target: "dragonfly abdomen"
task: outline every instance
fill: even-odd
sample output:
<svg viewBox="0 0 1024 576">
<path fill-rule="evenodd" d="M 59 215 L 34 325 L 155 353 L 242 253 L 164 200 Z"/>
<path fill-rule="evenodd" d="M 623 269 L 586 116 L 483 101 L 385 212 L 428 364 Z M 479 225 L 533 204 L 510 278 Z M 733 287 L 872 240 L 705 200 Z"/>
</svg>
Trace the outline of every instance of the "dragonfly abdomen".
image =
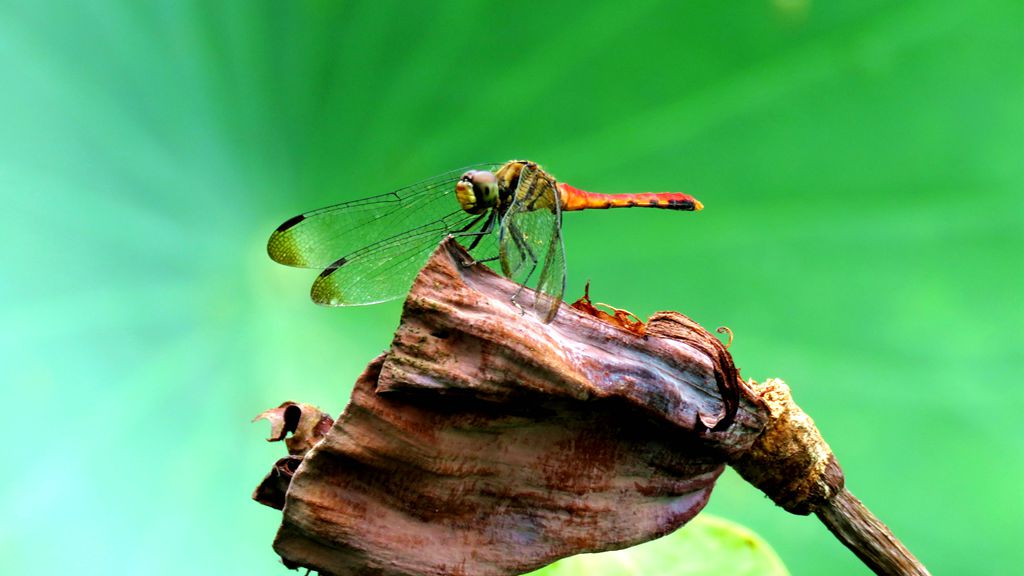
<svg viewBox="0 0 1024 576">
<path fill-rule="evenodd" d="M 697 211 L 703 208 L 702 203 L 689 194 L 673 192 L 651 193 L 602 194 L 584 191 L 564 183 L 559 183 L 558 186 L 561 197 L 561 210 L 566 211 L 572 211 L 588 209 L 598 209 L 642 207 L 689 211 Z"/>
</svg>

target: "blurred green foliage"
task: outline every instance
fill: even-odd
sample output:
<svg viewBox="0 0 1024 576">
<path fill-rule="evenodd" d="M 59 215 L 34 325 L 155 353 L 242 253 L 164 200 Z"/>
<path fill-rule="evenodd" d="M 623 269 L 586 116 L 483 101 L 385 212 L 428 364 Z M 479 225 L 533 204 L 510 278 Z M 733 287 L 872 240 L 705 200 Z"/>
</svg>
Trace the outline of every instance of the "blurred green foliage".
<svg viewBox="0 0 1024 576">
<path fill-rule="evenodd" d="M 570 300 L 589 278 L 594 298 L 644 315 L 659 309 L 679 309 L 707 326 L 729 325 L 737 336 L 732 351 L 746 378 L 784 377 L 837 453 L 852 489 L 936 574 L 1002 574 L 1024 565 L 1024 502 L 1019 367 L 1024 357 L 1024 160 L 1024 4 L 1018 1 L 842 1 L 525 3 L 261 1 L 0 0 L 0 191 L 3 195 L 0 352 L 9 465 L 1 480 L 0 570 L 9 574 L 285 574 L 269 546 L 280 514 L 249 501 L 250 492 L 280 452 L 248 418 L 288 398 L 339 412 L 361 367 L 389 344 L 401 304 L 339 310 L 314 307 L 306 295 L 314 273 L 276 266 L 264 255 L 266 236 L 283 219 L 305 210 L 394 188 L 461 165 L 520 157 L 538 160 L 564 181 L 599 191 L 683 190 L 707 205 L 701 214 L 632 210 L 568 214 L 565 221 Z M 767 540 L 795 574 L 866 574 L 866 570 L 815 519 L 789 516 L 728 472 L 713 496 L 708 510 L 750 527 Z"/>
<path fill-rule="evenodd" d="M 719 575 L 742 576 L 789 576 L 781 561 L 763 539 L 734 523 L 703 513 L 675 532 L 662 538 L 626 549 L 595 554 L 582 554 L 561 560 L 529 574 L 529 576 L 574 576 L 583 575 L 606 576 L 706 576 Z"/>
</svg>

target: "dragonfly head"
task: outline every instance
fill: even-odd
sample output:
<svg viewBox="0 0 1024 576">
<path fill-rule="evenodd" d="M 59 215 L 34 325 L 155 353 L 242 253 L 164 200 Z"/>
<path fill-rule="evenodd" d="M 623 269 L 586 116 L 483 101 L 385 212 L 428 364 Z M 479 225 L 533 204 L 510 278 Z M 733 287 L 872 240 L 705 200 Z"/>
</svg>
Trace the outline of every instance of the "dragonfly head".
<svg viewBox="0 0 1024 576">
<path fill-rule="evenodd" d="M 490 208 L 497 206 L 499 201 L 499 188 L 496 176 L 492 172 L 484 170 L 474 170 L 465 173 L 456 185 L 456 196 L 463 210 L 471 214 L 479 214 Z"/>
</svg>

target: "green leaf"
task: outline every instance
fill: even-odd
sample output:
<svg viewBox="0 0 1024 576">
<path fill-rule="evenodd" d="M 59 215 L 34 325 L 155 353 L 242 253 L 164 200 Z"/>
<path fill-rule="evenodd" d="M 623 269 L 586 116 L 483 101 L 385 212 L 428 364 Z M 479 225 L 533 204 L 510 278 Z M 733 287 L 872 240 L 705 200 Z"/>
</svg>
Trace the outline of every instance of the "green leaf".
<svg viewBox="0 0 1024 576">
<path fill-rule="evenodd" d="M 660 539 L 623 550 L 592 554 L 584 554 L 564 559 L 532 573 L 528 576 L 566 576 L 584 574 L 591 576 L 709 576 L 714 575 L 747 576 L 785 576 L 789 574 L 777 555 L 763 539 L 741 525 L 706 514 L 701 514 L 681 529 Z"/>
</svg>

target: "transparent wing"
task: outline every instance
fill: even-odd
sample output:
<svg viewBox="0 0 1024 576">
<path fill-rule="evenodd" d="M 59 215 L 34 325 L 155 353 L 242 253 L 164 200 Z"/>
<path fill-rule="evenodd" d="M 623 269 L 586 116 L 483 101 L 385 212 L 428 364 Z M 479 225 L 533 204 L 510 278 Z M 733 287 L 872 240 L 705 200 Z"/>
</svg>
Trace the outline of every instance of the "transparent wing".
<svg viewBox="0 0 1024 576">
<path fill-rule="evenodd" d="M 450 234 L 478 231 L 485 225 L 488 214 L 471 215 L 459 209 L 435 221 L 380 240 L 355 251 L 331 264 L 317 278 L 312 285 L 311 296 L 316 303 L 332 306 L 361 305 L 377 303 L 404 296 L 408 291 L 415 276 L 442 239 Z M 488 248 L 488 243 L 482 242 L 470 252 L 475 256 Z"/>
<path fill-rule="evenodd" d="M 548 253 L 545 258 L 538 282 L 537 287 L 538 296 L 535 305 L 535 310 L 545 323 L 551 322 L 557 313 L 564 295 L 567 275 L 566 270 L 564 252 L 564 246 L 561 234 L 561 219 L 560 208 L 556 202 L 555 213 L 555 223 L 552 229 L 553 234 L 548 246 Z"/>
<path fill-rule="evenodd" d="M 501 164 L 481 164 L 453 170 L 383 195 L 347 202 L 301 214 L 286 221 L 274 231 L 268 242 L 267 251 L 272 259 L 286 265 L 311 268 L 326 268 L 343 257 L 350 255 L 383 239 L 393 238 L 404 232 L 441 221 L 459 207 L 455 195 L 455 184 L 464 172 L 475 169 L 493 170 Z"/>
<path fill-rule="evenodd" d="M 561 235 L 561 220 L 560 205 L 553 183 L 537 171 L 525 167 L 519 175 L 519 183 L 511 204 L 502 221 L 499 243 L 499 255 L 502 271 L 506 276 L 525 286 L 535 286 L 536 290 L 533 306 L 539 317 L 546 323 L 554 318 L 564 295 L 565 277 L 564 250 Z"/>
</svg>

